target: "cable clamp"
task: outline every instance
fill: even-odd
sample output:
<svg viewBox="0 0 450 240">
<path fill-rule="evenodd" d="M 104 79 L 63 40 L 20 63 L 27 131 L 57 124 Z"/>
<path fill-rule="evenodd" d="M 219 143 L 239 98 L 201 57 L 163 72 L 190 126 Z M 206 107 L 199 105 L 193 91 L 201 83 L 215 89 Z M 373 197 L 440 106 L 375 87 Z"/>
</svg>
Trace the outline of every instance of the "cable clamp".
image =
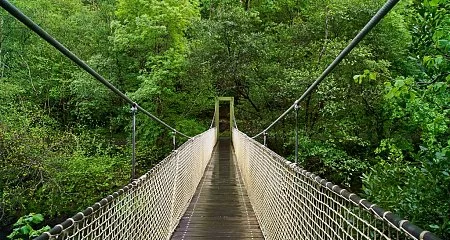
<svg viewBox="0 0 450 240">
<path fill-rule="evenodd" d="M 91 214 L 95 212 L 93 207 L 89 207 L 86 209 L 91 210 Z M 90 214 L 89 213 L 89 215 L 90 215 Z"/>
<path fill-rule="evenodd" d="M 60 232 L 61 232 L 65 229 L 61 224 L 57 224 L 55 227 L 56 229 L 56 227 L 61 229 Z"/>
<path fill-rule="evenodd" d="M 404 227 L 403 229 L 403 224 L 409 221 L 407 220 L 401 220 L 399 223 L 399 228 L 405 231 Z"/>
<path fill-rule="evenodd" d="M 80 221 L 85 218 L 85 216 L 83 212 L 78 212 L 78 215 L 79 213 L 82 217 L 82 219 Z"/>
<path fill-rule="evenodd" d="M 390 222 L 386 217 L 387 214 L 392 213 L 391 211 L 385 211 L 382 216 L 383 219 L 389 222 Z"/>
<path fill-rule="evenodd" d="M 340 186 L 337 185 L 333 185 L 331 189 L 336 192 L 338 191 L 333 188 L 338 187 Z"/>
<path fill-rule="evenodd" d="M 131 111 L 132 113 L 136 113 L 138 109 L 137 106 L 138 108 L 138 104 L 135 102 L 134 102 L 131 107 Z"/>
<path fill-rule="evenodd" d="M 394 223 L 387 219 L 385 219 L 385 222 L 387 222 L 389 226 L 390 226 L 396 230 L 402 232 L 400 231 L 404 231 L 403 230 L 396 226 L 395 223 Z"/>
<path fill-rule="evenodd" d="M 72 227 L 72 225 L 73 227 L 76 222 L 73 218 L 68 218 L 67 220 L 71 221 L 71 225 L 66 228 L 68 228 Z"/>
<path fill-rule="evenodd" d="M 373 207 L 377 206 L 375 205 L 377 204 L 372 204 L 368 207 L 370 208 L 368 209 L 373 215 L 376 219 L 383 220 L 383 217 L 378 214 Z"/>
<path fill-rule="evenodd" d="M 357 202 L 352 199 L 352 196 L 357 195 L 353 193 L 350 193 L 348 197 L 349 201 L 356 205 L 357 206 L 359 206 L 359 202 Z"/>
<path fill-rule="evenodd" d="M 430 232 L 428 231 L 422 231 L 420 234 L 419 239 L 422 240 L 423 240 L 426 234 Z"/>
</svg>

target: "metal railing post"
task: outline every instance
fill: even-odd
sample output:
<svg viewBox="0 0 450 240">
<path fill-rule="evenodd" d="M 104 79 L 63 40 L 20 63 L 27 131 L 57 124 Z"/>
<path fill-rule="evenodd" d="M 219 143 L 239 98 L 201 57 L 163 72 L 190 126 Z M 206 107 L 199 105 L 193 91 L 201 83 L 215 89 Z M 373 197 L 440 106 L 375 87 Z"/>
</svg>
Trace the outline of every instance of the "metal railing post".
<svg viewBox="0 0 450 240">
<path fill-rule="evenodd" d="M 263 145 L 267 147 L 267 134 L 265 131 L 263 134 L 264 140 L 263 141 Z"/>
<path fill-rule="evenodd" d="M 132 182 L 135 178 L 136 180 L 136 120 L 137 104 L 133 104 L 131 108 L 132 116 L 132 169 L 131 178 Z"/>
<path fill-rule="evenodd" d="M 176 150 L 177 149 L 176 140 L 176 132 L 172 132 L 172 138 L 173 146 L 173 150 Z"/>
<path fill-rule="evenodd" d="M 295 163 L 298 164 L 298 145 L 299 141 L 298 136 L 298 110 L 299 108 L 298 103 L 296 100 L 294 108 L 295 110 L 295 123 L 296 121 L 295 128 Z"/>
</svg>

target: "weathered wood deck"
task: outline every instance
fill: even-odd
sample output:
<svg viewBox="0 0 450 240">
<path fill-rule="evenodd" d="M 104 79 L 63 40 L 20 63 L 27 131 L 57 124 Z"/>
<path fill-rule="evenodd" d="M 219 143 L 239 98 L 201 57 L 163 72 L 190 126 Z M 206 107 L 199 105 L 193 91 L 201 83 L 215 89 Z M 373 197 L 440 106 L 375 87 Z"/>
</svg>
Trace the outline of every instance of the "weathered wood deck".
<svg viewBox="0 0 450 240">
<path fill-rule="evenodd" d="M 196 191 L 191 203 L 172 236 L 173 239 L 264 239 L 255 215 L 249 200 L 236 164 L 234 152 L 229 138 L 222 138 L 218 142 L 213 152 L 211 161 L 206 169 L 205 174 Z"/>
</svg>

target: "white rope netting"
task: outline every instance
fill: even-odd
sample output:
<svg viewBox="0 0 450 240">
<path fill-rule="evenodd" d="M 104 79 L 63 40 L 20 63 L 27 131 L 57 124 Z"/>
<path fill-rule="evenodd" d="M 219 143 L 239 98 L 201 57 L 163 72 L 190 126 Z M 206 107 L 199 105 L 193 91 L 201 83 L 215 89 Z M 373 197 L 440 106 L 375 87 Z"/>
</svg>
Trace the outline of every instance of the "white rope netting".
<svg viewBox="0 0 450 240">
<path fill-rule="evenodd" d="M 413 236 L 410 229 L 405 229 L 412 224 L 391 213 L 386 211 L 348 191 L 298 167 L 294 164 L 286 160 L 255 140 L 250 138 L 235 128 L 232 135 L 239 168 L 251 202 L 258 219 L 261 228 L 266 239 L 363 239 L 417 239 L 422 238 Z M 416 235 L 421 236 L 430 235 L 429 232 L 420 230 Z"/>
<path fill-rule="evenodd" d="M 388 239 L 439 239 L 430 233 L 419 228 L 390 212 L 386 211 L 348 191 L 298 167 L 234 128 L 233 133 L 233 143 L 241 175 L 262 231 L 266 239 Z M 40 239 L 169 239 L 190 202 L 202 177 L 216 142 L 216 129 L 212 129 L 189 140 L 147 173 L 127 186 L 104 199 L 40 236 Z"/>
<path fill-rule="evenodd" d="M 55 226 L 51 231 L 43 234 L 47 239 L 135 239 L 169 239 L 190 202 L 203 175 L 205 169 L 210 159 L 216 140 L 215 127 L 201 134 L 190 139 L 148 172 L 124 188 L 95 204 L 91 207 L 69 219 L 60 225 Z"/>
</svg>

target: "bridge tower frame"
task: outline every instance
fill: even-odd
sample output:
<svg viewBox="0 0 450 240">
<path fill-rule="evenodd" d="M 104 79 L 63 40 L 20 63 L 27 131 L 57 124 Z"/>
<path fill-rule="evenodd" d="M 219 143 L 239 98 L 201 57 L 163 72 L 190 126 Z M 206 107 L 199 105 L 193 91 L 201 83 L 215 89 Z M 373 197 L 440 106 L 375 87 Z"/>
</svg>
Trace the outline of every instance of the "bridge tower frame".
<svg viewBox="0 0 450 240">
<path fill-rule="evenodd" d="M 216 97 L 215 100 L 215 120 L 214 118 L 216 129 L 216 136 L 218 140 L 219 138 L 219 133 L 220 135 L 219 126 L 220 114 L 219 110 L 220 106 L 220 102 L 229 102 L 229 106 L 230 112 L 229 117 L 230 115 L 230 122 L 229 120 L 230 126 L 230 137 L 232 138 L 234 122 L 234 97 Z"/>
</svg>

